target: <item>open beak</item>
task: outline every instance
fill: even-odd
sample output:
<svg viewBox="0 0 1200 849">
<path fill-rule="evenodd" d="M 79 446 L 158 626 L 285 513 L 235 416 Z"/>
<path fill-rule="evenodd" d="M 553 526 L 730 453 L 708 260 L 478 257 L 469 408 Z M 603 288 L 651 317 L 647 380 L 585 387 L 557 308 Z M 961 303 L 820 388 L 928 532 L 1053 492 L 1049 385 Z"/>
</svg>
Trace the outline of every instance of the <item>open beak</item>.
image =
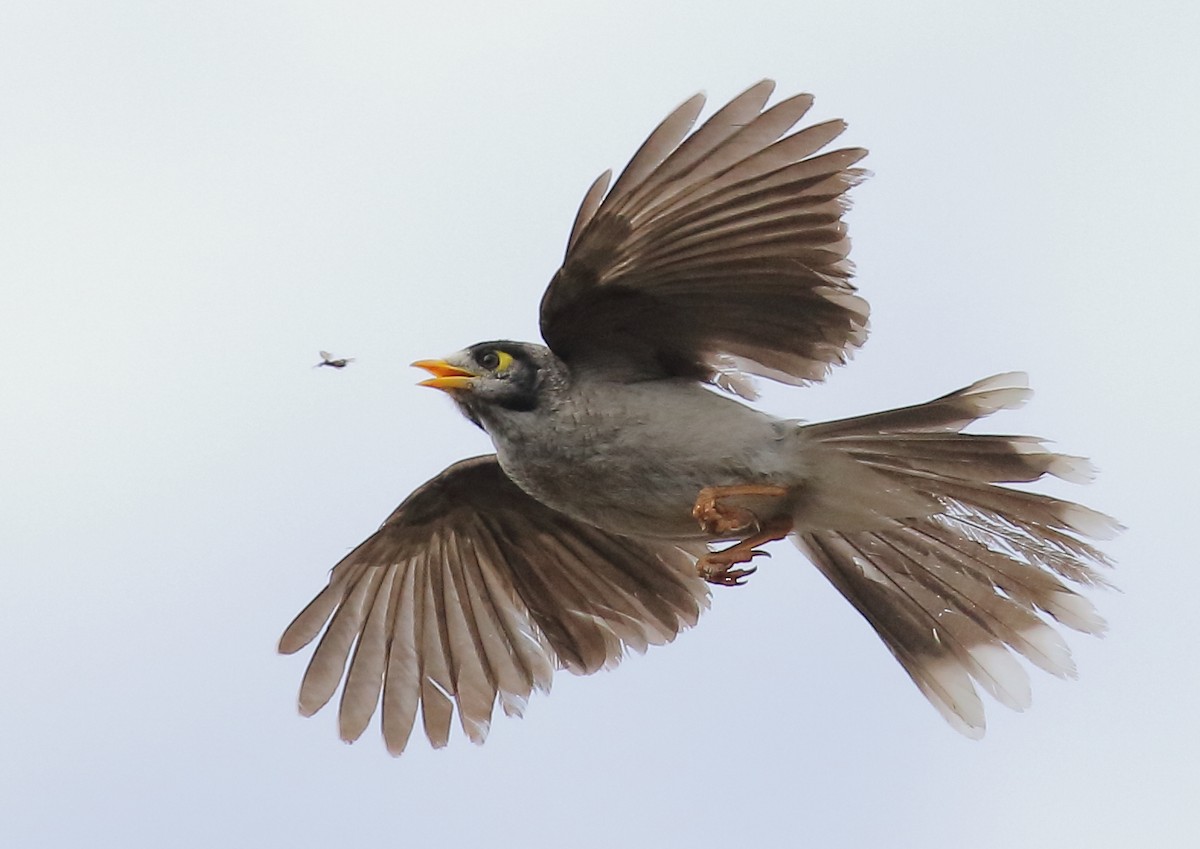
<svg viewBox="0 0 1200 849">
<path fill-rule="evenodd" d="M 477 375 L 443 360 L 420 360 L 410 364 L 414 367 L 423 369 L 434 375 L 432 378 L 421 381 L 418 385 L 444 390 L 460 390 L 469 388 Z"/>
</svg>

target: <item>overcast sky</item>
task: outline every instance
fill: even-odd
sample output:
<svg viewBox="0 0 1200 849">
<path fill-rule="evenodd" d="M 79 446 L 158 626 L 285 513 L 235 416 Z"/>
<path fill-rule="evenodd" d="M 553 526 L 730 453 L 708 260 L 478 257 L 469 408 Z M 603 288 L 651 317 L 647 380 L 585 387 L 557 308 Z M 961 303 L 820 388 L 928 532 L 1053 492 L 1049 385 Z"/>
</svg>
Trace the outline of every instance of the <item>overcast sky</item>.
<svg viewBox="0 0 1200 849">
<path fill-rule="evenodd" d="M 1199 831 L 1196 498 L 1198 333 L 1200 8 L 1194 1 L 1031 3 L 520 3 L 270 3 L 7 2 L 0 6 L 0 294 L 0 842 L 13 846 L 308 846 L 337 845 L 581 847 L 1110 847 L 1191 845 Z M 785 543 L 741 591 L 715 590 L 713 609 L 675 643 L 589 679 L 558 676 L 552 696 L 533 698 L 524 721 L 497 719 L 482 749 L 457 736 L 440 752 L 416 738 L 402 759 L 388 757 L 374 725 L 355 747 L 338 742 L 332 711 L 301 720 L 294 700 L 307 655 L 276 656 L 278 633 L 325 582 L 328 569 L 421 481 L 489 444 L 406 364 L 494 337 L 536 339 L 536 309 L 585 188 L 603 168 L 622 165 L 658 119 L 698 89 L 722 102 L 765 75 L 817 97 L 813 118 L 846 117 L 848 143 L 872 148 L 850 220 L 862 293 L 873 303 L 872 340 L 822 388 L 768 391 L 762 404 L 780 415 L 818 419 L 924 400 L 1001 370 L 1027 369 L 1038 397 L 987 427 L 1053 438 L 1065 452 L 1091 455 L 1103 473 L 1092 487 L 1049 486 L 1119 518 L 1130 530 L 1110 545 L 1121 591 L 1093 594 L 1112 627 L 1105 640 L 1070 635 L 1081 678 L 1064 683 L 1034 670 L 1034 708 L 1020 715 L 989 702 L 989 736 L 977 743 L 958 736 L 931 709 L 860 617 Z M 319 348 L 359 360 L 346 370 L 312 369 Z"/>
</svg>

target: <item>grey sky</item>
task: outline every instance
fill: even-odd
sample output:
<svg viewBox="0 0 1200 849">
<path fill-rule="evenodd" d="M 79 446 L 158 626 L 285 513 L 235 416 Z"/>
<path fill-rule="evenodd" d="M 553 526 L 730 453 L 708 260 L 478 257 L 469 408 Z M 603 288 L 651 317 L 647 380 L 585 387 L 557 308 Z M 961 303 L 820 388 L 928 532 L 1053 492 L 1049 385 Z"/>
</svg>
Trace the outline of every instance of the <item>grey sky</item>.
<svg viewBox="0 0 1200 849">
<path fill-rule="evenodd" d="M 1194 615 L 1200 584 L 1194 536 L 1200 170 L 1197 165 L 1200 8 L 1193 2 L 1103 3 L 592 3 L 443 3 L 435 13 L 395 3 L 16 3 L 0 5 L 0 334 L 7 357 L 0 385 L 0 842 L 14 846 L 390 845 L 963 847 L 1186 846 L 1200 830 Z M 876 176 L 857 191 L 850 219 L 861 288 L 873 307 L 871 341 L 826 387 L 767 391 L 763 404 L 778 414 L 815 419 L 925 400 L 997 371 L 1029 370 L 1038 397 L 987 427 L 1046 436 L 1095 460 L 1103 474 L 1091 488 L 1049 487 L 1116 516 L 1131 529 L 1111 546 L 1120 592 L 1092 594 L 1112 626 L 1106 640 L 1069 635 L 1082 676 L 1066 684 L 1034 670 L 1034 709 L 1020 716 L 992 703 L 984 742 L 960 739 L 926 703 L 859 616 L 785 543 L 742 591 L 715 591 L 713 610 L 675 643 L 586 680 L 562 675 L 521 721 L 498 719 L 482 749 L 457 736 L 439 753 L 416 740 L 401 760 L 388 757 L 374 727 L 352 748 L 338 742 L 331 711 L 300 720 L 293 705 L 306 656 L 276 657 L 273 643 L 341 555 L 370 532 L 411 489 L 455 459 L 487 450 L 487 442 L 406 364 L 493 337 L 536 339 L 536 307 L 584 190 L 603 168 L 622 165 L 657 120 L 697 89 L 721 102 L 765 75 L 817 96 L 814 118 L 844 117 Z M 343 370 L 311 369 L 319 347 L 358 361 Z"/>
</svg>

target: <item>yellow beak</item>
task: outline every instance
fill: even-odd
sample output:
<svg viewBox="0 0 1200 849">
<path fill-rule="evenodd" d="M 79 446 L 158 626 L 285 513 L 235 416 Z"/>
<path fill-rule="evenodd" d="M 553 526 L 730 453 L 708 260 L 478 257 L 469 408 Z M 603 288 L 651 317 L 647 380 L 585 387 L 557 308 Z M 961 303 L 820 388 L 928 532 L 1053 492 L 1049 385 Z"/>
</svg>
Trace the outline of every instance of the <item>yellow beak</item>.
<svg viewBox="0 0 1200 849">
<path fill-rule="evenodd" d="M 423 369 L 435 376 L 421 382 L 417 385 L 444 390 L 459 390 L 469 388 L 477 375 L 441 360 L 420 360 L 410 364 L 414 367 Z"/>
</svg>

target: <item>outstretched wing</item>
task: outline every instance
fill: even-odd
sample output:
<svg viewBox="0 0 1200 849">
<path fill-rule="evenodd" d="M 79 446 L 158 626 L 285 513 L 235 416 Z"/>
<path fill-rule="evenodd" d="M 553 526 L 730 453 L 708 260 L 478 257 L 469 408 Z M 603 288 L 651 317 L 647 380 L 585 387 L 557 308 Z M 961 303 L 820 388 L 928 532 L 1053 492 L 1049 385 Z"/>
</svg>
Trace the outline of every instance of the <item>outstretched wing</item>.
<svg viewBox="0 0 1200 849">
<path fill-rule="evenodd" d="M 300 687 L 299 707 L 308 716 L 327 704 L 344 678 L 339 713 L 341 738 L 351 742 L 361 735 L 382 698 L 382 730 L 389 751 L 396 756 L 405 749 L 420 705 L 425 733 L 435 747 L 446 745 L 455 706 L 466 736 L 480 744 L 486 737 L 497 697 L 507 714 L 520 715 L 533 688 L 548 691 L 555 666 L 586 675 L 619 662 L 626 648 L 641 652 L 649 645 L 666 643 L 695 622 L 708 600 L 706 585 L 696 574 L 692 557 L 677 548 L 609 534 L 549 509 L 523 492 L 504 475 L 493 454 L 456 463 L 413 493 L 378 530 L 334 567 L 328 584 L 285 630 L 278 647 L 282 653 L 295 653 L 323 632 Z"/>
<path fill-rule="evenodd" d="M 841 218 L 847 207 L 846 192 L 866 175 L 854 166 L 867 152 L 859 147 L 817 154 L 844 130 L 843 121 L 828 121 L 787 134 L 811 107 L 811 95 L 798 95 L 764 109 L 775 83 L 764 80 L 737 97 L 688 135 L 705 101 L 701 94 L 690 99 L 664 120 L 645 142 L 606 195 L 609 172 L 593 183 L 578 213 L 563 264 L 548 287 L 541 304 L 541 332 L 548 346 L 571 366 L 609 369 L 625 376 L 687 376 L 737 391 L 736 373 L 743 372 L 793 384 L 822 379 L 830 365 L 844 361 L 848 350 L 865 341 L 868 308 L 850 283 L 849 241 Z"/>
</svg>

